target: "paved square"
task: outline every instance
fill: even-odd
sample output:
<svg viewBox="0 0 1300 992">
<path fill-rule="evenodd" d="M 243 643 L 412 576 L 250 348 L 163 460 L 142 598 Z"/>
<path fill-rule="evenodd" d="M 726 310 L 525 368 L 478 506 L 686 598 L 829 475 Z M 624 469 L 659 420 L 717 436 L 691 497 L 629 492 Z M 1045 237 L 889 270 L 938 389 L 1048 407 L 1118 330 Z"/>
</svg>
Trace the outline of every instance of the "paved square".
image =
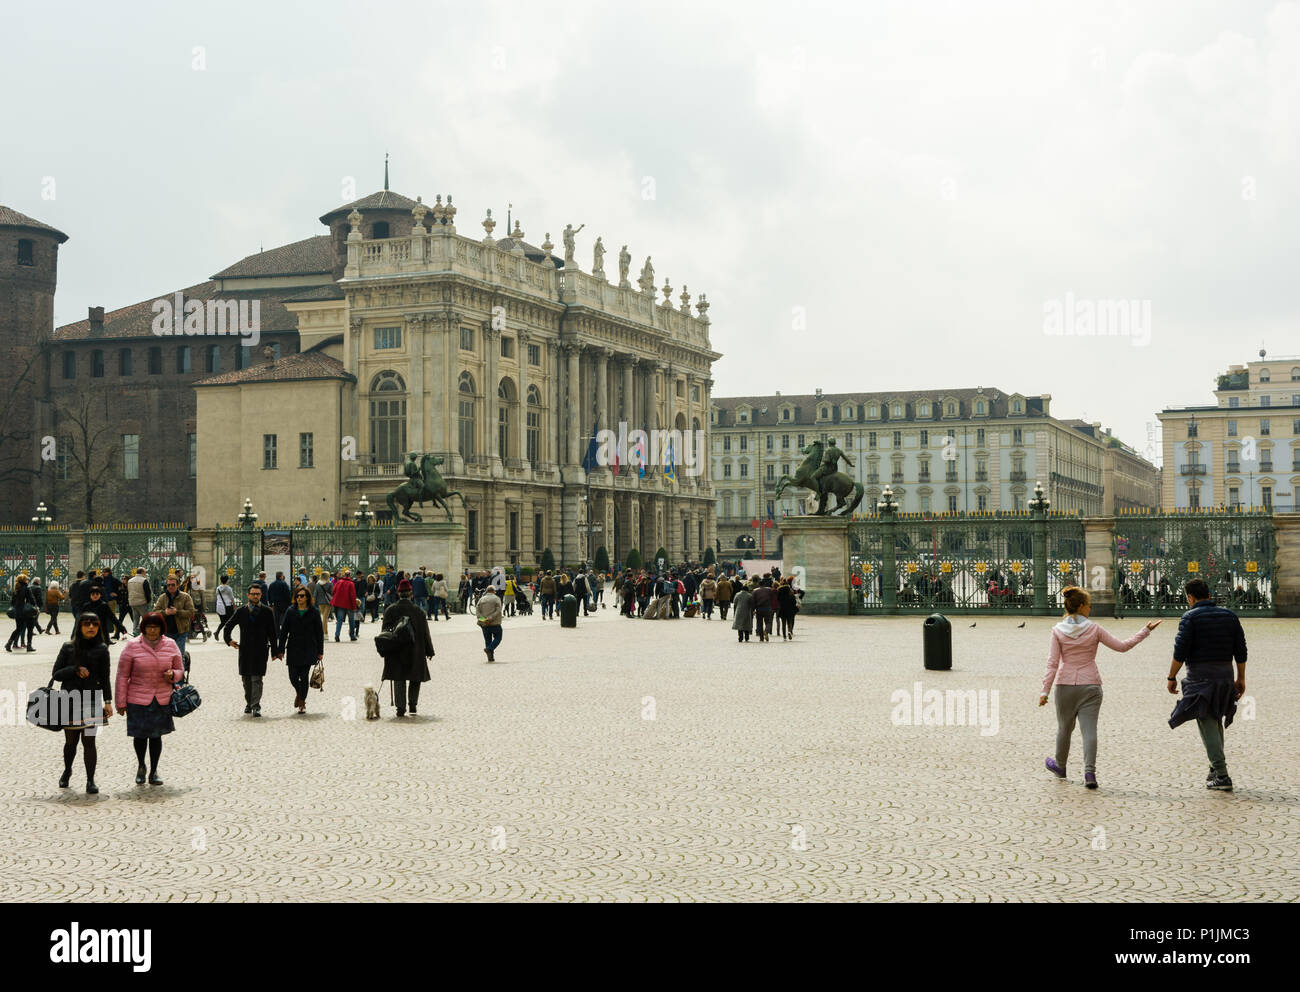
<svg viewBox="0 0 1300 992">
<path fill-rule="evenodd" d="M 1247 620 L 1254 719 L 1240 719 L 1227 732 L 1234 795 L 1206 792 L 1206 761 L 1194 726 L 1171 731 L 1166 723 L 1174 698 L 1163 691 L 1175 620 L 1125 656 L 1101 652 L 1100 791 L 1080 785 L 1082 747 L 1076 731 L 1069 782 L 1058 782 L 1041 767 L 1051 749 L 1056 717 L 1036 705 L 1051 619 L 955 618 L 953 672 L 924 672 L 920 656 L 920 619 L 799 618 L 796 641 L 744 644 L 719 620 L 627 621 L 608 608 L 572 631 L 535 618 L 508 619 L 499 665 L 485 665 L 481 637 L 467 617 L 434 625 L 434 680 L 424 686 L 419 717 L 398 721 L 384 691 L 384 720 L 365 722 L 360 688 L 382 668 L 364 625 L 361 643 L 328 644 L 326 691 L 311 693 L 308 716 L 292 715 L 293 691 L 282 663 L 271 662 L 261 720 L 245 717 L 234 651 L 210 641 L 192 648 L 203 706 L 167 738 L 157 788 L 133 785 L 134 756 L 119 717 L 100 739 L 99 796 L 86 797 L 79 756 L 70 790 L 58 790 L 62 737 L 23 724 L 20 704 L 0 729 L 0 900 L 1300 900 L 1300 690 L 1292 672 L 1299 624 L 1282 620 Z M 900 724 L 915 688 L 984 692 L 984 734 L 980 727 Z M 58 638 L 37 636 L 38 655 L 4 655 L 0 689 L 13 693 L 47 681 Z M 1101 621 L 1121 634 L 1134 632 L 1143 621 Z"/>
</svg>

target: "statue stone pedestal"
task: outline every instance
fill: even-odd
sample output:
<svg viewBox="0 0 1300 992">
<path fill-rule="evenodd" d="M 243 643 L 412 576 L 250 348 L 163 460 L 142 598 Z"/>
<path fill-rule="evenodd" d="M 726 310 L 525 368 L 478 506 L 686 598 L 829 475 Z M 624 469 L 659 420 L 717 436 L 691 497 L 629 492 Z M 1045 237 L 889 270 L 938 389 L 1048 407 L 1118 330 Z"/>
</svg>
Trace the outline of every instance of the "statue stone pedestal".
<svg viewBox="0 0 1300 992">
<path fill-rule="evenodd" d="M 816 615 L 845 615 L 849 614 L 850 592 L 849 576 L 850 560 L 848 527 L 850 522 L 847 518 L 827 516 L 785 517 L 780 524 L 783 546 L 782 574 L 800 576 L 806 593 L 801 602 L 801 612 Z M 800 578 L 796 578 L 796 585 L 800 585 Z"/>
<path fill-rule="evenodd" d="M 395 526 L 396 558 L 397 568 L 409 573 L 423 565 L 435 572 L 442 572 L 451 589 L 458 580 L 464 568 L 465 525 L 457 522 L 442 520 L 416 523 L 399 521 Z"/>
</svg>

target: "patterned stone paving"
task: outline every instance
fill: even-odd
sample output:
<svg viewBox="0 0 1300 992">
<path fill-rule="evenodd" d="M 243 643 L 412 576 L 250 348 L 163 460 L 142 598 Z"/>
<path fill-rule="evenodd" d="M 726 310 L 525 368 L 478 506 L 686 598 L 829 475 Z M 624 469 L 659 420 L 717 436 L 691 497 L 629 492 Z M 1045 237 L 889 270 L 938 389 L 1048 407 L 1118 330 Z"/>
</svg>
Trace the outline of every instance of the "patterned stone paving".
<svg viewBox="0 0 1300 992">
<path fill-rule="evenodd" d="M 1174 621 L 1132 652 L 1101 659 L 1105 687 L 1097 793 L 1081 787 L 1081 761 L 1061 783 L 1041 768 L 1054 736 L 1054 712 L 1036 707 L 1050 618 L 954 620 L 956 667 L 947 674 L 922 670 L 919 619 L 800 618 L 796 641 L 738 645 L 728 626 L 716 620 L 627 621 L 608 609 L 568 631 L 534 618 L 509 619 L 498 665 L 485 665 L 480 634 L 466 616 L 432 627 L 438 654 L 417 717 L 398 721 L 384 691 L 384 720 L 361 720 L 361 686 L 380 672 L 368 624 L 358 644 L 327 644 L 327 689 L 311 694 L 308 716 L 295 716 L 284 666 L 272 662 L 261 721 L 244 716 L 233 650 L 210 642 L 193 646 L 194 676 L 205 703 L 165 741 L 161 787 L 137 787 L 124 718 L 116 718 L 100 741 L 99 796 L 87 797 L 79 760 L 70 790 L 57 789 L 61 739 L 0 711 L 0 899 L 7 901 L 538 900 L 1267 901 L 1300 899 L 1300 771 L 1296 740 L 1300 692 L 1290 670 L 1299 624 L 1278 620 L 1247 620 L 1254 719 L 1239 720 L 1227 733 L 1236 794 L 1206 792 L 1204 756 L 1194 727 L 1167 728 L 1173 698 L 1163 690 Z M 974 726 L 899 725 L 895 692 L 911 697 L 916 681 L 928 688 L 997 692 L 997 733 Z M 58 638 L 38 636 L 39 653 L 0 656 L 0 688 L 12 694 L 46 681 Z M 1139 628 L 1134 620 L 1102 622 L 1122 634 Z"/>
</svg>

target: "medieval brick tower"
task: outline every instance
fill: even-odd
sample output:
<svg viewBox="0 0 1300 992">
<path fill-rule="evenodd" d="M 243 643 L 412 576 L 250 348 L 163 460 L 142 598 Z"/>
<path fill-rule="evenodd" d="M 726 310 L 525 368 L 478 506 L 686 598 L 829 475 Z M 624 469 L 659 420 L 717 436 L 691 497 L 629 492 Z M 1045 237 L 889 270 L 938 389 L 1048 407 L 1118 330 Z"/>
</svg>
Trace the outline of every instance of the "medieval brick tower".
<svg viewBox="0 0 1300 992">
<path fill-rule="evenodd" d="M 68 239 L 65 234 L 0 203 L 0 357 L 5 367 L 6 390 L 0 391 L 0 506 L 6 519 L 23 523 L 30 518 L 37 504 L 40 463 L 40 426 L 47 378 L 43 348 L 52 337 L 59 246 Z"/>
</svg>

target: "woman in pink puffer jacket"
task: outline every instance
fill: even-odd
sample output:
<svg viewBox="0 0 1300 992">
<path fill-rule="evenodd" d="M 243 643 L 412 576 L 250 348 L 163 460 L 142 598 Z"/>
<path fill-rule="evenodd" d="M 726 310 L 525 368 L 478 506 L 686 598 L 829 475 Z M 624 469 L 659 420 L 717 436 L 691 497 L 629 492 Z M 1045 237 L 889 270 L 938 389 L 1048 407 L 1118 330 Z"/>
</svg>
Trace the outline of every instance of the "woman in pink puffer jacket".
<svg viewBox="0 0 1300 992">
<path fill-rule="evenodd" d="M 1090 619 L 1090 595 L 1078 586 L 1069 586 L 1062 591 L 1068 615 L 1052 629 L 1049 657 L 1038 706 L 1044 706 L 1055 682 L 1058 723 L 1055 758 L 1047 757 L 1045 767 L 1059 778 L 1064 779 L 1074 723 L 1079 722 L 1084 744 L 1085 786 L 1090 789 L 1097 788 L 1095 769 L 1097 745 L 1097 724 L 1102 697 L 1101 680 L 1096 661 L 1098 645 L 1103 644 L 1116 652 L 1127 652 L 1147 637 L 1161 621 L 1152 621 L 1128 640 L 1122 641 Z"/>
<path fill-rule="evenodd" d="M 156 772 L 162 747 L 162 735 L 173 732 L 174 726 L 170 705 L 173 685 L 183 680 L 185 674 L 182 656 L 175 641 L 164 635 L 165 621 L 160 613 L 150 612 L 141 619 L 141 635 L 130 640 L 119 658 L 114 692 L 118 715 L 127 715 L 127 734 L 133 739 L 138 763 L 136 785 L 145 784 L 144 755 L 147 747 L 150 758 L 149 783 L 159 786 L 163 781 Z"/>
</svg>

